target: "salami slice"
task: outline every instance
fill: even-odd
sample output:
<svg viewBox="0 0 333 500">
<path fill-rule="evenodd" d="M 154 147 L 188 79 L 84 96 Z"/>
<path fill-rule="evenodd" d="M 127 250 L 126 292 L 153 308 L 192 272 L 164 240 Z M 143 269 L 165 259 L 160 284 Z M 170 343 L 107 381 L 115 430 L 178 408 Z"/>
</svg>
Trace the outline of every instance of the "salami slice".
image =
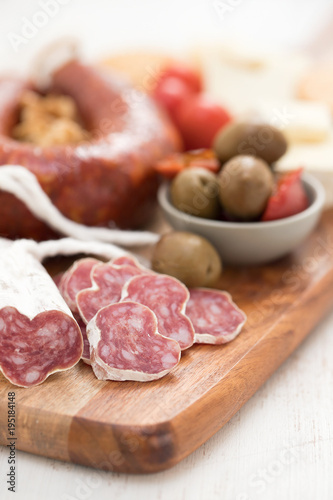
<svg viewBox="0 0 333 500">
<path fill-rule="evenodd" d="M 159 332 L 164 336 L 176 340 L 179 344 L 182 350 L 189 348 L 194 343 L 194 330 L 191 322 L 185 314 L 186 305 L 189 298 L 189 293 L 187 289 L 181 282 L 174 278 L 166 275 L 151 273 L 144 275 L 140 275 L 133 278 L 124 286 L 122 294 L 122 301 L 130 300 L 144 305 L 150 308 L 155 314 L 157 318 Z"/>
<path fill-rule="evenodd" d="M 72 312 L 78 313 L 78 310 L 76 302 L 76 297 L 78 292 L 84 289 L 91 287 L 92 283 L 90 275 L 93 267 L 96 265 L 101 263 L 101 261 L 94 258 L 83 258 L 76 261 L 63 275 L 59 284 L 59 289 L 64 299 Z"/>
<path fill-rule="evenodd" d="M 69 369 L 79 361 L 83 348 L 82 336 L 78 326 L 52 279 L 40 263 L 18 241 L 0 253 L 0 369 L 5 377 L 13 384 L 24 387 L 34 386 L 40 384 L 50 375 L 55 372 Z"/>
<path fill-rule="evenodd" d="M 195 330 L 195 343 L 218 344 L 224 344 L 234 339 L 240 332 L 246 321 L 246 316 L 244 312 L 240 310 L 232 300 L 231 296 L 226 292 L 215 290 L 200 288 L 190 289 L 190 298 L 186 307 L 186 313 L 193 325 Z"/>
<path fill-rule="evenodd" d="M 179 344 L 175 341 L 159 334 L 156 317 L 150 309 L 140 304 L 131 302 L 113 304 L 101 309 L 87 325 L 87 333 L 91 348 L 91 364 L 96 377 L 101 380 L 115 380 L 119 381 L 132 380 L 144 382 L 161 378 L 170 372 L 179 362 L 181 353 Z"/>
<path fill-rule="evenodd" d="M 130 265 L 137 268 L 141 270 L 144 269 L 135 257 L 129 256 L 122 256 L 112 260 L 112 264 L 120 266 L 121 265 Z"/>
<path fill-rule="evenodd" d="M 125 265 L 119 266 L 107 263 L 105 264 L 100 264 L 94 267 L 91 273 L 91 278 L 93 285 L 91 288 L 83 290 L 77 294 L 76 299 L 79 312 L 84 321 L 88 323 L 100 309 L 106 306 L 120 301 L 121 297 L 122 289 L 125 283 L 134 276 L 146 272 L 134 266 Z"/>
</svg>

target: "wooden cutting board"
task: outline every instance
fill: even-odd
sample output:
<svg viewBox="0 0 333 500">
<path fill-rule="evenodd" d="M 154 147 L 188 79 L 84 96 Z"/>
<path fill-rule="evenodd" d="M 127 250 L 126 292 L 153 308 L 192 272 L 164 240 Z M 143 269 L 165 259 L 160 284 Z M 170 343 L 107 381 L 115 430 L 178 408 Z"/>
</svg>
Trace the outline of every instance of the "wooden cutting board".
<svg viewBox="0 0 333 500">
<path fill-rule="evenodd" d="M 242 333 L 232 342 L 224 346 L 196 345 L 184 354 L 178 367 L 163 379 L 149 383 L 98 381 L 89 366 L 80 363 L 72 370 L 51 376 L 40 386 L 28 389 L 13 387 L 0 374 L 0 444 L 7 444 L 8 392 L 14 391 L 16 400 L 16 424 L 17 448 L 32 453 L 107 470 L 140 473 L 155 472 L 171 467 L 191 453 L 223 426 L 255 392 L 310 332 L 313 327 L 333 305 L 333 209 L 324 214 L 317 229 L 305 243 L 289 257 L 270 265 L 254 268 L 226 269 L 221 279 L 220 288 L 229 290 L 237 304 L 248 314 L 248 321 Z"/>
</svg>

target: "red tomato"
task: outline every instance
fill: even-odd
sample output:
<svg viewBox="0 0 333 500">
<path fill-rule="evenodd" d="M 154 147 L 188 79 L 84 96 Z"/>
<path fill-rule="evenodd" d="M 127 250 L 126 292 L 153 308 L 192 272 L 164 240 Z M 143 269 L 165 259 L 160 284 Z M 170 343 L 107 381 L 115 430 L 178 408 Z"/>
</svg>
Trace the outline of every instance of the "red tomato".
<svg viewBox="0 0 333 500">
<path fill-rule="evenodd" d="M 164 70 L 160 77 L 161 80 L 168 79 L 166 78 L 172 77 L 176 78 L 180 80 L 186 84 L 194 93 L 198 93 L 202 91 L 203 87 L 202 79 L 200 74 L 196 71 L 189 67 L 180 63 L 175 63 Z"/>
<path fill-rule="evenodd" d="M 198 167 L 205 168 L 215 173 L 219 172 L 220 164 L 213 150 L 209 149 L 201 149 L 184 153 L 178 153 L 172 154 L 157 162 L 155 169 L 162 175 L 167 178 L 171 179 L 177 175 L 178 173 L 186 168 L 193 167 Z"/>
<path fill-rule="evenodd" d="M 278 182 L 275 193 L 269 198 L 265 211 L 262 217 L 262 221 L 267 221 L 280 219 L 294 215 L 303 211 L 310 205 L 305 191 L 301 181 L 302 168 L 297 170 L 283 175 Z"/>
<path fill-rule="evenodd" d="M 196 94 L 190 96 L 181 103 L 176 115 L 176 123 L 184 142 L 185 150 L 204 148 L 211 148 L 214 137 L 219 130 L 231 121 L 231 116 L 228 111 L 221 106 L 213 102 L 202 94 Z"/>
<path fill-rule="evenodd" d="M 178 110 L 181 104 L 192 94 L 192 90 L 188 86 L 187 84 L 177 78 L 173 77 L 168 77 L 170 78 L 161 79 L 157 84 L 152 94 L 154 98 L 168 113 L 173 121 Z"/>
</svg>

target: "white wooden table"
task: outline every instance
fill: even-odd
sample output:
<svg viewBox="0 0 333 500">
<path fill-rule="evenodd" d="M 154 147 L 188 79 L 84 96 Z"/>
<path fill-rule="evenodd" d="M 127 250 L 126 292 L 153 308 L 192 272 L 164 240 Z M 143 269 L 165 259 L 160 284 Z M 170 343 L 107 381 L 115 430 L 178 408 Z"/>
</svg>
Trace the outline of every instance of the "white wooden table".
<svg viewBox="0 0 333 500">
<path fill-rule="evenodd" d="M 131 500 L 135 498 L 149 500 L 212 500 L 216 499 L 231 500 L 332 500 L 333 494 L 333 313 L 321 323 L 304 343 L 222 430 L 198 450 L 173 469 L 151 476 L 120 475 L 98 471 L 18 452 L 17 456 L 18 468 L 17 493 L 8 492 L 6 482 L 8 450 L 0 446 L 0 499 L 42 500 L 110 500 Z M 321 24 L 332 6 L 331 0 L 279 0 L 224 0 L 219 2 L 230 8 L 222 20 L 217 14 L 215 0 L 140 0 L 105 1 L 101 0 L 62 0 L 58 11 L 30 40 L 15 51 L 9 41 L 8 33 L 21 33 L 23 16 L 29 20 L 41 9 L 38 0 L 0 0 L 0 69 L 11 68 L 21 71 L 28 67 L 33 56 L 44 44 L 60 35 L 69 34 L 81 37 L 84 53 L 90 57 L 135 44 L 181 50 L 194 41 L 207 37 L 219 37 L 221 33 L 242 38 L 250 37 L 272 44 L 283 44 L 292 48 L 304 43 Z"/>
</svg>

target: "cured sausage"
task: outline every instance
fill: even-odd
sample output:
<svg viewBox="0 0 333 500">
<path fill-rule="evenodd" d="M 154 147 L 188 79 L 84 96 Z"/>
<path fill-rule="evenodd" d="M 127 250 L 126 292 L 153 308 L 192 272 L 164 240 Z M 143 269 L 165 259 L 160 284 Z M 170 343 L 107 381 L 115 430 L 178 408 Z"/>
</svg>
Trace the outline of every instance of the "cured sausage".
<svg viewBox="0 0 333 500">
<path fill-rule="evenodd" d="M 91 354 L 91 364 L 96 377 L 101 380 L 134 380 L 144 382 L 161 378 L 171 371 L 179 363 L 181 352 L 178 342 L 159 334 L 156 317 L 150 309 L 140 304 L 131 302 L 111 304 L 100 310 L 87 326 L 87 333 L 90 344 Z"/>
<path fill-rule="evenodd" d="M 81 64 L 73 60 L 61 67 L 53 76 L 51 90 L 71 96 L 75 101 L 87 128 L 93 136 L 93 140 L 75 145 L 63 145 L 43 147 L 11 139 L 11 131 L 17 120 L 19 98 L 25 90 L 32 87 L 28 82 L 3 77 L 0 82 L 0 164 L 20 164 L 35 174 L 42 188 L 61 212 L 70 219 L 88 225 L 113 225 L 136 228 L 144 224 L 151 215 L 159 180 L 153 166 L 156 161 L 179 147 L 179 141 L 176 131 L 164 115 L 163 116 L 149 97 L 135 91 L 108 72 Z M 54 233 L 32 215 L 30 211 L 11 194 L 0 192 L 0 233 L 8 237 L 25 237 L 37 239 L 50 238 Z"/>
<path fill-rule="evenodd" d="M 82 290 L 76 295 L 76 301 L 78 309 L 83 320 L 88 323 L 100 309 L 106 306 L 120 301 L 123 287 L 132 277 L 146 272 L 142 269 L 129 265 L 125 265 L 119 266 L 108 263 L 94 266 L 91 272 L 90 276 L 92 283 L 91 288 Z"/>
<path fill-rule="evenodd" d="M 76 299 L 78 292 L 84 289 L 92 287 L 91 272 L 94 266 L 101 263 L 101 261 L 94 258 L 84 258 L 78 260 L 63 274 L 58 287 L 64 299 L 72 312 L 79 313 L 77 306 Z"/>
<path fill-rule="evenodd" d="M 189 293 L 187 289 L 181 282 L 174 278 L 166 275 L 160 275 L 153 273 L 143 275 L 135 276 L 123 286 L 122 301 L 134 301 L 149 307 L 156 315 L 158 322 L 158 329 L 161 334 L 178 342 L 182 350 L 190 347 L 194 341 L 194 330 L 191 322 L 185 314 L 185 310 L 189 297 Z"/>
<path fill-rule="evenodd" d="M 137 268 L 141 270 L 143 270 L 144 269 L 135 257 L 129 256 L 122 256 L 112 260 L 112 264 L 120 266 L 121 265 L 129 265 Z"/>
<path fill-rule="evenodd" d="M 193 325 L 195 332 L 195 343 L 218 344 L 224 344 L 234 339 L 240 332 L 246 320 L 246 316 L 244 312 L 240 310 L 232 300 L 231 296 L 226 292 L 215 290 L 200 288 L 190 289 L 190 297 L 186 307 L 186 313 Z"/>
<path fill-rule="evenodd" d="M 24 387 L 34 386 L 41 383 L 50 375 L 55 372 L 69 369 L 75 365 L 81 357 L 83 349 L 83 344 L 81 332 L 68 307 L 62 298 L 54 282 L 40 263 L 25 248 L 20 241 L 0 251 L 0 369 L 5 377 L 13 384 Z"/>
</svg>

